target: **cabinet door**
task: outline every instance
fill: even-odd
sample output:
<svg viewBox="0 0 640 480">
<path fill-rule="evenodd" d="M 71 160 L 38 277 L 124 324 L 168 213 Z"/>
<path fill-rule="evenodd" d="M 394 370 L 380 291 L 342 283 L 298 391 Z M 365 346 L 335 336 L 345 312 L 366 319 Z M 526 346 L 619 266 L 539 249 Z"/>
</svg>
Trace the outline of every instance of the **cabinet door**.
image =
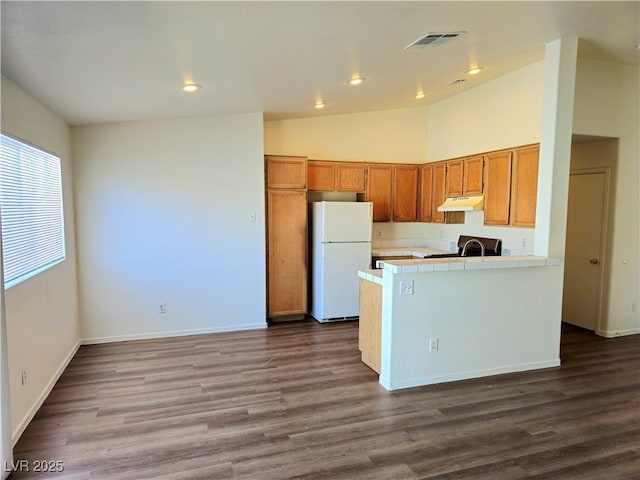
<svg viewBox="0 0 640 480">
<path fill-rule="evenodd" d="M 446 196 L 445 182 L 446 176 L 446 163 L 438 163 L 433 165 L 432 208 L 432 222 L 441 223 L 445 223 L 445 213 L 437 211 L 437 207 L 444 203 Z"/>
<path fill-rule="evenodd" d="M 367 169 L 367 186 L 366 197 L 367 201 L 373 202 L 373 222 L 386 222 L 391 220 L 392 180 L 392 166 L 388 165 L 369 165 Z"/>
<path fill-rule="evenodd" d="M 463 190 L 463 195 L 481 195 L 483 192 L 483 168 L 484 160 L 483 156 L 477 156 L 464 159 Z"/>
<path fill-rule="evenodd" d="M 464 164 L 463 160 L 447 161 L 446 164 L 447 168 L 446 175 L 446 197 L 457 196 L 463 195 L 463 184 Z"/>
<path fill-rule="evenodd" d="M 335 171 L 336 165 L 330 162 L 312 161 L 311 160 L 307 162 L 308 181 L 308 191 L 335 191 Z"/>
<path fill-rule="evenodd" d="M 511 151 L 504 151 L 490 154 L 485 157 L 485 181 L 484 204 L 485 216 L 484 221 L 485 225 L 509 225 L 509 219 L 510 194 L 511 186 Z"/>
<path fill-rule="evenodd" d="M 344 192 L 363 192 L 366 190 L 365 175 L 365 165 L 360 163 L 339 163 L 337 166 L 337 191 Z"/>
<path fill-rule="evenodd" d="M 306 157 L 273 156 L 269 155 L 265 157 L 266 161 L 266 166 L 267 188 L 290 189 L 306 189 L 307 183 L 307 172 Z"/>
<path fill-rule="evenodd" d="M 523 227 L 535 227 L 536 204 L 537 198 L 537 189 L 539 146 L 532 147 L 515 150 L 513 155 L 512 174 L 511 209 L 511 225 Z"/>
<path fill-rule="evenodd" d="M 418 186 L 419 166 L 393 166 L 394 173 L 393 178 L 393 221 L 402 221 L 415 222 L 417 219 L 417 200 Z"/>
<path fill-rule="evenodd" d="M 431 222 L 432 218 L 432 204 L 433 196 L 432 192 L 433 178 L 433 165 L 425 165 L 420 168 L 420 178 L 419 201 L 419 210 L 418 214 L 419 216 L 418 220 L 422 222 Z"/>
<path fill-rule="evenodd" d="M 296 314 L 307 314 L 307 212 L 306 191 L 288 191 L 268 190 L 267 195 L 267 248 L 268 252 L 267 263 L 268 317 L 275 317 Z"/>
</svg>

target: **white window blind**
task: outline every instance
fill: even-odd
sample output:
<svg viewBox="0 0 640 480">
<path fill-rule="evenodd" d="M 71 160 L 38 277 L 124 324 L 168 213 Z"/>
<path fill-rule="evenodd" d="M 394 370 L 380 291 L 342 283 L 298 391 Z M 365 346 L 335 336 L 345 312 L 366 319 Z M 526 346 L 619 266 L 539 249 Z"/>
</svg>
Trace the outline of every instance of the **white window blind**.
<svg viewBox="0 0 640 480">
<path fill-rule="evenodd" d="M 9 288 L 47 269 L 65 259 L 63 208 L 60 158 L 2 134 L 0 138 L 0 217 L 2 225 L 3 259 L 5 288 Z"/>
</svg>

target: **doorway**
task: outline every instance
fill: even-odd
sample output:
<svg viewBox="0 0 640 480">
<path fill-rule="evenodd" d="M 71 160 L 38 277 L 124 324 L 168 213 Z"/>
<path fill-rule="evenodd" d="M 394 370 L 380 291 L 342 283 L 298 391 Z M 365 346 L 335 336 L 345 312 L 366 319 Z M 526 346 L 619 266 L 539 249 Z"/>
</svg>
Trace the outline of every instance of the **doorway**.
<svg viewBox="0 0 640 480">
<path fill-rule="evenodd" d="M 609 168 L 604 168 L 575 170 L 570 171 L 567 222 L 567 229 L 562 316 L 563 321 L 595 332 L 601 329 L 602 304 L 605 263 L 604 249 L 606 238 L 606 229 L 609 182 Z"/>
</svg>

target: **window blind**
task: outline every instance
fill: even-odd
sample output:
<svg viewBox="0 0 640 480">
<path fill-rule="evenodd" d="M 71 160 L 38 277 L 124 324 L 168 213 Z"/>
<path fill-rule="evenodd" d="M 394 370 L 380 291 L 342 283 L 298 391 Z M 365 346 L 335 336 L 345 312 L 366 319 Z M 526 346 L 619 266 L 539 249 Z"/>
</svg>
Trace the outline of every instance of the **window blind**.
<svg viewBox="0 0 640 480">
<path fill-rule="evenodd" d="M 64 224 L 60 158 L 2 134 L 0 134 L 0 218 L 2 226 L 2 239 L 4 276 L 5 288 L 8 288 L 47 269 L 65 259 Z"/>
</svg>

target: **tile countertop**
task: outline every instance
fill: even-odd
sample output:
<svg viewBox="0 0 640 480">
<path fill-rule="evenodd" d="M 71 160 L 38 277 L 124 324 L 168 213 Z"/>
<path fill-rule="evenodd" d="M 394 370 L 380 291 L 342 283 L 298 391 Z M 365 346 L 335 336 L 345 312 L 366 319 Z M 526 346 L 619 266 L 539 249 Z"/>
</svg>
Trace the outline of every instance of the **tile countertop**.
<svg viewBox="0 0 640 480">
<path fill-rule="evenodd" d="M 410 255 L 414 257 L 424 258 L 430 255 L 439 254 L 446 254 L 451 252 L 443 250 L 420 247 L 387 247 L 385 248 L 372 248 L 372 256 L 377 257 L 382 257 L 405 256 Z"/>
<path fill-rule="evenodd" d="M 384 262 L 384 267 L 383 271 L 389 271 L 393 273 L 411 273 L 441 271 L 472 270 L 519 268 L 546 266 L 555 266 L 560 264 L 560 260 L 556 258 L 552 258 L 535 256 L 487 256 L 485 257 L 466 257 L 410 259 L 406 260 L 388 260 Z"/>
<path fill-rule="evenodd" d="M 358 277 L 376 283 L 381 285 L 382 283 L 383 269 L 372 269 L 370 270 L 362 270 L 358 272 Z"/>
</svg>

